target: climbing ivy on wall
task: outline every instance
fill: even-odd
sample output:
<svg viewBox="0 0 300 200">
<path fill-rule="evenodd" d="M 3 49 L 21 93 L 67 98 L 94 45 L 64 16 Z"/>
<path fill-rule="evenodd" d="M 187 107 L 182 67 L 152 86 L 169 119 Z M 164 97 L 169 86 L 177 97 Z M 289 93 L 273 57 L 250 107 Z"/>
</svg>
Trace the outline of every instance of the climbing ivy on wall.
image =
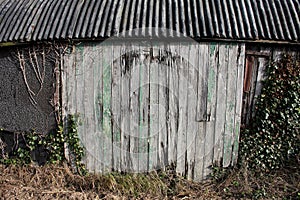
<svg viewBox="0 0 300 200">
<path fill-rule="evenodd" d="M 77 130 L 78 125 L 77 123 L 78 119 L 78 115 L 68 115 L 67 121 L 66 134 L 64 135 L 66 142 L 66 143 L 68 146 L 69 153 L 70 159 L 69 159 L 76 169 L 76 171 L 80 174 L 84 175 L 87 171 L 84 165 L 84 164 L 81 163 L 81 161 L 84 155 L 84 150 L 82 146 L 81 145 L 80 140 L 78 136 L 78 128 Z"/>
<path fill-rule="evenodd" d="M 255 115 L 249 126 L 244 129 L 241 133 L 240 154 L 241 160 L 246 161 L 250 168 L 258 170 L 266 170 L 266 171 L 279 168 L 290 162 L 295 161 L 300 154 L 300 61 L 293 59 L 293 57 L 289 55 L 284 55 L 280 60 L 271 64 L 268 68 L 266 73 L 267 77 L 264 82 L 261 94 L 258 98 L 255 107 Z"/>
<path fill-rule="evenodd" d="M 65 120 L 65 124 L 60 124 L 57 129 L 57 130 L 45 135 L 39 134 L 34 131 L 29 132 L 25 133 L 13 133 L 16 135 L 22 140 L 16 140 L 12 151 L 9 156 L 5 150 L 5 145 L 1 139 L 0 144 L 2 154 L 0 156 L 0 163 L 5 164 L 19 164 L 23 165 L 32 163 L 34 160 L 34 151 L 46 151 L 46 162 L 51 164 L 60 163 L 66 161 L 70 162 L 70 163 L 78 173 L 83 175 L 87 172 L 84 165 L 81 162 L 84 155 L 84 149 L 81 145 L 80 140 L 78 136 L 77 123 L 77 117 L 74 115 L 68 115 Z M 69 153 L 66 156 L 66 150 Z"/>
</svg>

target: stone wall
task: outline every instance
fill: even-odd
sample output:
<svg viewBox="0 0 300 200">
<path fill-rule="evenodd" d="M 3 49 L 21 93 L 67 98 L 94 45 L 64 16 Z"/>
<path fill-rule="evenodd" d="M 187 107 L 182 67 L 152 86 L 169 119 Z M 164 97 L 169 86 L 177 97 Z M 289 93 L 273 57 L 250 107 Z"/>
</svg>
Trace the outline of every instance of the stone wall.
<svg viewBox="0 0 300 200">
<path fill-rule="evenodd" d="M 55 55 L 50 47 L 35 46 L 37 47 L 1 47 L 0 50 L 0 129 L 11 132 L 34 131 L 44 134 L 56 128 L 54 93 L 55 95 L 55 67 L 57 63 L 55 59 Z"/>
</svg>

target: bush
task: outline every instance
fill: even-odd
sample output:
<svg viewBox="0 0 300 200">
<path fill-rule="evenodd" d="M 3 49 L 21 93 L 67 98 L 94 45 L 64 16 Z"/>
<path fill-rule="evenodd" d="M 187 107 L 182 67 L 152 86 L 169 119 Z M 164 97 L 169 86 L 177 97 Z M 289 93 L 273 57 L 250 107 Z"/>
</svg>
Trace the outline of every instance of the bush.
<svg viewBox="0 0 300 200">
<path fill-rule="evenodd" d="M 250 125 L 241 131 L 240 156 L 245 160 L 251 169 L 268 170 L 279 168 L 294 160 L 299 156 L 300 144 L 300 136 L 299 132 L 300 124 L 300 66 L 299 61 L 293 60 L 291 56 L 285 54 L 280 61 L 274 62 L 267 68 L 267 78 L 264 82 L 263 88 L 261 94 L 258 98 L 255 107 L 255 115 L 250 123 Z"/>
</svg>

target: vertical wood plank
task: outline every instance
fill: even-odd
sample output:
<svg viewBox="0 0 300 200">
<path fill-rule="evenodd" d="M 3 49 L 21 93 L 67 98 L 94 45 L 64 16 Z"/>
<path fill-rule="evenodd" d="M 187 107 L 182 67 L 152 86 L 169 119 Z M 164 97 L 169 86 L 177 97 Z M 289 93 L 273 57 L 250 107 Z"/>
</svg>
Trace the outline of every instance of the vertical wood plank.
<svg viewBox="0 0 300 200">
<path fill-rule="evenodd" d="M 169 91 L 169 111 L 168 116 L 169 120 L 168 131 L 168 163 L 171 164 L 176 164 L 177 154 L 177 143 L 178 129 L 179 105 L 178 107 L 179 102 L 178 83 L 179 85 L 178 79 L 179 75 L 178 74 L 178 67 L 180 63 L 180 58 L 178 52 L 178 46 L 172 43 L 169 47 L 169 51 L 171 55 L 168 59 L 169 64 L 168 65 L 168 77 L 169 81 L 168 85 Z"/>
<path fill-rule="evenodd" d="M 203 179 L 204 156 L 205 150 L 204 152 L 205 142 L 205 123 L 203 122 L 199 122 L 198 125 L 198 130 L 199 130 L 196 136 L 196 140 L 195 149 L 196 147 L 195 156 L 195 165 L 194 176 L 194 180 L 199 181 Z M 198 109 L 201 102 L 201 99 L 199 102 L 198 99 L 199 99 L 203 98 L 202 97 L 198 95 L 202 94 L 203 81 L 202 79 L 203 77 L 203 69 L 208 61 L 206 60 L 208 59 L 205 55 L 205 47 L 203 44 L 199 44 L 198 48 L 197 59 L 198 66 L 197 67 L 198 72 L 197 74 L 198 78 L 197 82 L 197 110 L 196 120 L 199 121 L 198 118 L 199 111 Z"/>
<path fill-rule="evenodd" d="M 207 109 L 208 121 L 214 122 L 210 124 L 214 124 L 215 120 L 216 103 L 217 91 L 217 77 L 219 61 L 219 44 L 217 43 L 210 43 L 208 47 L 209 49 L 209 55 L 208 53 L 209 58 L 208 77 L 208 81 L 207 86 L 208 84 L 207 103 Z M 211 131 L 215 131 L 213 126 Z"/>
<path fill-rule="evenodd" d="M 197 103 L 197 87 L 199 71 L 199 54 L 198 56 L 199 50 L 199 45 L 190 43 L 189 45 L 188 68 L 188 85 L 187 92 L 188 90 L 187 104 L 188 110 L 187 125 L 186 143 L 187 141 L 187 159 L 186 157 L 187 165 L 187 178 L 191 180 L 194 179 L 195 164 L 196 142 L 195 144 L 197 134 L 200 134 L 199 129 L 198 123 L 196 119 L 197 115 L 197 109 L 196 111 Z"/>
<path fill-rule="evenodd" d="M 62 88 L 63 86 L 62 93 L 62 105 L 64 125 L 67 126 L 67 118 L 68 114 L 70 114 L 75 113 L 76 105 L 74 102 L 75 98 L 74 96 L 76 93 L 76 79 L 75 75 L 76 71 L 76 62 L 75 49 L 71 48 L 70 47 L 68 54 L 64 55 L 62 70 L 61 75 L 62 73 Z M 65 155 L 68 161 L 70 162 L 70 156 L 68 149 L 67 144 L 65 144 Z"/>
<path fill-rule="evenodd" d="M 217 92 L 217 81 L 219 58 L 219 44 L 217 43 L 211 43 L 209 46 L 209 65 L 208 86 L 207 108 L 209 123 L 207 123 L 207 134 L 211 134 L 213 139 L 212 138 L 213 142 L 211 149 L 212 153 L 212 165 L 216 162 L 220 162 L 221 156 L 220 158 L 220 154 L 218 154 L 220 146 L 220 137 L 217 133 L 215 129 L 216 117 Z M 207 169 L 205 173 L 206 175 L 209 173 Z"/>
<path fill-rule="evenodd" d="M 69 85 L 68 85 L 66 80 L 67 80 L 69 72 L 72 68 L 70 64 L 69 66 L 69 61 L 68 57 L 71 57 L 68 55 L 62 55 L 62 58 L 60 62 L 61 66 L 60 65 L 61 73 L 60 71 L 61 85 L 60 91 L 61 93 L 61 105 L 62 113 L 61 113 L 63 117 L 62 120 L 63 123 L 65 123 L 64 120 L 64 116 L 66 116 L 68 111 L 68 90 Z M 73 82 L 73 80 L 71 84 L 75 83 Z"/>
<path fill-rule="evenodd" d="M 157 58 L 158 54 L 158 50 L 156 46 L 153 46 L 153 48 L 150 53 L 151 59 L 150 64 L 151 62 L 150 69 L 150 121 L 150 125 L 149 146 L 149 170 L 152 170 L 159 167 L 158 158 L 158 147 L 159 127 L 159 116 L 158 118 L 159 110 L 159 91 L 158 87 L 159 79 L 158 80 L 159 74 L 159 68 Z"/>
<path fill-rule="evenodd" d="M 103 155 L 104 167 L 103 171 L 105 172 L 111 170 L 112 166 L 111 167 L 112 161 L 112 138 L 111 109 L 111 78 L 112 60 L 111 62 L 112 54 L 112 46 L 105 44 L 103 50 L 103 58 L 102 62 L 103 70 L 103 130 L 102 128 L 103 132 L 102 131 L 103 137 Z"/>
<path fill-rule="evenodd" d="M 94 49 L 95 53 L 97 54 L 99 59 L 95 59 L 94 70 L 94 103 L 94 111 L 95 119 L 96 133 L 96 137 L 94 138 L 96 147 L 95 152 L 95 172 L 100 173 L 104 172 L 103 171 L 104 166 L 103 163 L 103 125 L 102 127 L 103 121 L 103 67 L 102 63 L 103 57 L 103 47 L 95 46 Z"/>
<path fill-rule="evenodd" d="M 208 45 L 206 44 L 200 44 L 199 53 L 199 54 L 201 61 L 201 66 L 199 66 L 199 73 L 197 95 L 197 113 L 196 117 L 197 121 L 206 121 L 208 120 L 207 111 L 207 99 L 208 85 L 207 87 L 208 81 L 207 82 L 208 72 L 208 66 L 209 62 L 208 55 Z"/>
<path fill-rule="evenodd" d="M 94 107 L 94 62 L 93 64 L 95 55 L 93 51 L 91 44 L 87 44 L 84 48 L 84 55 L 83 60 L 84 58 L 85 72 L 84 87 L 85 92 L 84 101 L 85 118 L 84 118 L 86 139 L 85 143 L 87 156 L 86 161 L 87 165 L 86 166 L 89 170 L 94 172 L 95 170 L 95 165 L 94 164 L 96 144 L 94 138 L 96 137 L 95 128 Z"/>
<path fill-rule="evenodd" d="M 227 167 L 231 164 L 233 139 L 234 139 L 235 131 L 234 123 L 235 119 L 235 112 L 236 96 L 236 92 L 237 70 L 237 65 L 236 60 L 238 52 L 238 45 L 230 44 L 228 47 L 229 52 L 228 53 L 228 57 L 229 59 L 227 69 L 228 67 L 227 76 L 227 92 L 226 97 L 227 95 L 226 102 L 226 116 L 225 129 L 224 138 L 223 163 L 223 167 Z"/>
<path fill-rule="evenodd" d="M 121 77 L 122 81 L 121 85 L 122 89 L 121 94 L 121 147 L 122 145 L 121 152 L 121 167 L 122 171 L 130 171 L 131 167 L 130 150 L 130 123 L 128 119 L 129 119 L 130 115 L 129 116 L 130 110 L 129 111 L 130 105 L 130 72 L 128 60 L 130 59 L 130 57 L 126 58 L 126 52 L 131 51 L 131 50 L 130 46 L 126 46 L 129 44 L 123 44 L 121 48 L 122 63 L 121 64 Z"/>
<path fill-rule="evenodd" d="M 149 108 L 150 101 L 149 103 L 150 98 L 149 93 L 150 93 L 149 74 L 150 65 L 149 50 L 150 49 L 145 46 L 140 46 L 140 86 L 139 90 L 140 94 L 140 107 L 139 128 L 139 172 L 146 172 L 148 169 L 148 148 L 149 124 L 149 112 L 150 112 Z"/>
<path fill-rule="evenodd" d="M 246 61 L 245 71 L 244 86 L 244 93 L 245 91 L 244 100 L 244 111 L 245 115 L 242 117 L 244 118 L 243 120 L 247 125 L 252 117 L 253 100 L 255 93 L 255 89 L 257 70 L 257 59 L 253 56 L 249 56 L 248 54 Z"/>
<path fill-rule="evenodd" d="M 247 116 L 247 124 L 249 123 L 252 118 L 254 114 L 254 107 L 256 91 L 257 78 L 259 67 L 258 59 L 256 56 L 254 59 L 252 73 L 251 80 L 250 84 L 251 84 L 250 88 L 249 97 L 249 112 Z"/>
<path fill-rule="evenodd" d="M 204 122 L 203 126 L 204 141 L 203 164 L 203 178 L 206 178 L 210 174 L 211 170 L 211 166 L 213 163 L 213 158 L 214 144 L 215 146 L 214 139 L 214 121 L 211 121 L 210 116 L 214 107 L 212 106 L 213 100 L 213 93 L 215 89 L 213 85 L 215 84 L 214 80 L 209 79 L 210 74 L 212 76 L 214 75 L 209 73 L 214 72 L 217 63 L 215 57 L 218 49 L 218 45 L 214 43 L 210 44 L 204 44 L 201 48 L 203 60 L 203 67 L 202 74 L 203 83 L 202 96 L 205 100 L 203 102 L 205 111 L 203 118 L 209 122 Z M 215 77 L 211 78 L 214 79 Z"/>
<path fill-rule="evenodd" d="M 179 81 L 178 79 L 179 85 L 179 118 L 178 130 L 177 157 L 176 172 L 182 175 L 185 175 L 186 170 L 186 151 L 187 147 L 186 143 L 187 121 L 187 100 L 188 94 L 187 90 L 188 84 L 187 80 L 188 74 L 188 68 L 187 57 L 188 49 L 184 44 L 180 44 L 180 48 L 179 53 L 180 51 L 181 59 L 179 65 Z"/>
<path fill-rule="evenodd" d="M 242 109 L 243 89 L 243 81 L 244 75 L 245 55 L 245 45 L 240 44 L 237 56 L 237 61 L 236 59 L 237 65 L 237 70 L 236 89 L 236 97 L 235 102 L 236 100 L 235 113 L 235 127 L 234 125 L 235 130 L 235 134 L 233 140 L 233 144 L 232 161 L 232 165 L 234 165 L 237 163 L 238 155 L 239 142 L 240 130 Z"/>
<path fill-rule="evenodd" d="M 119 44 L 114 44 L 113 55 L 112 54 L 113 59 L 112 68 L 112 126 L 113 142 L 112 146 L 113 150 L 113 160 L 112 167 L 113 165 L 113 170 L 116 171 L 120 172 L 121 170 L 121 100 L 120 102 L 121 96 L 121 53 L 121 49 Z"/>
<path fill-rule="evenodd" d="M 226 108 L 226 102 L 227 86 L 226 88 L 227 81 L 227 77 L 228 55 L 228 49 L 224 44 L 220 44 L 219 47 L 219 51 L 217 79 L 217 99 L 216 103 L 215 124 L 215 139 L 214 137 L 215 142 L 214 155 L 215 161 L 221 161 L 223 157 L 223 137 L 225 132 Z M 218 164 L 223 164 L 221 163 L 215 163 Z"/>
<path fill-rule="evenodd" d="M 90 105 L 92 110 L 91 114 L 93 126 L 92 134 L 89 137 L 90 141 L 91 139 L 91 144 L 93 147 L 92 157 L 92 161 L 91 164 L 93 165 L 92 169 L 94 173 L 97 173 L 97 166 L 99 162 L 98 153 L 99 155 L 98 143 L 98 139 L 99 135 L 97 123 L 97 112 L 95 108 L 96 104 L 94 103 L 97 101 L 95 101 L 97 94 L 96 88 L 97 88 L 98 81 L 99 80 L 95 79 L 95 74 L 98 70 L 98 64 L 96 59 L 94 58 L 97 57 L 99 55 L 98 52 L 97 47 L 95 44 L 91 44 L 90 47 L 90 51 L 91 67 L 93 72 L 90 79 L 93 83 L 91 90 L 93 91 L 93 94 L 89 97 L 93 103 Z"/>
<path fill-rule="evenodd" d="M 138 171 L 138 163 L 139 135 L 139 88 L 140 79 L 139 75 L 140 75 L 139 69 L 140 71 L 139 62 L 139 55 L 138 57 L 139 51 L 138 46 L 134 45 L 132 45 L 132 51 L 127 53 L 132 54 L 130 55 L 131 59 L 129 64 L 130 66 L 129 67 L 131 71 L 130 82 L 130 118 L 129 117 L 130 125 L 130 155 L 132 164 L 131 169 L 134 173 Z"/>
<path fill-rule="evenodd" d="M 74 96 L 76 96 L 76 75 L 75 77 L 76 71 L 76 58 L 75 49 L 71 48 L 69 54 L 65 55 L 64 60 L 64 64 L 62 74 L 64 75 L 63 78 L 63 87 L 65 88 L 63 92 L 63 95 L 67 95 L 61 100 L 66 103 L 64 105 L 66 117 L 67 115 L 68 114 L 75 113 L 76 105 Z"/>
<path fill-rule="evenodd" d="M 158 110 L 159 116 L 158 114 L 159 120 L 158 118 L 159 123 L 159 127 L 158 148 L 158 160 L 160 168 L 163 169 L 167 164 L 167 134 L 168 136 L 167 121 L 168 102 L 167 91 L 167 68 L 170 66 L 167 66 L 165 61 L 167 54 L 165 53 L 165 49 L 162 48 L 164 47 L 160 47 L 159 52 L 159 59 L 158 68 L 159 80 L 158 84 L 159 96 L 158 95 L 159 103 Z"/>
<path fill-rule="evenodd" d="M 75 74 L 76 82 L 76 92 L 74 96 L 74 101 L 77 102 L 73 105 L 76 105 L 75 113 L 70 113 L 73 114 L 79 114 L 79 116 L 78 121 L 79 119 L 78 128 L 78 132 L 81 143 L 84 147 L 85 149 L 87 148 L 85 144 L 86 144 L 85 119 L 85 110 L 84 106 L 85 94 L 85 84 L 84 86 L 85 75 L 84 70 L 85 72 L 84 53 L 84 46 L 80 45 L 76 47 L 76 52 L 75 50 L 76 56 L 76 70 Z M 90 155 L 86 155 L 83 161 L 84 164 L 88 164 L 86 162 L 86 157 Z"/>
</svg>

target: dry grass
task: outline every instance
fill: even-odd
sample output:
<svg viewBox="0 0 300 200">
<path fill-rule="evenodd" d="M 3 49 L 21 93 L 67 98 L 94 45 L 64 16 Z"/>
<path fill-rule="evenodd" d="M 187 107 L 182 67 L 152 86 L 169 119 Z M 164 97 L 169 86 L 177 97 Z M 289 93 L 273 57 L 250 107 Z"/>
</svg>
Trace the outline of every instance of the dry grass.
<svg viewBox="0 0 300 200">
<path fill-rule="evenodd" d="M 154 172 L 146 175 L 113 173 L 106 175 L 88 175 L 83 177 L 72 173 L 70 169 L 65 165 L 60 166 L 54 165 L 48 165 L 39 167 L 34 165 L 26 166 L 8 166 L 0 165 L 0 171 L 1 175 L 0 180 L 0 198 L 3 199 L 233 199 L 240 198 L 247 199 L 262 198 L 262 199 L 290 197 L 291 200 L 299 197 L 300 187 L 300 172 L 299 167 L 292 167 L 275 172 L 262 176 L 258 176 L 251 173 L 244 169 L 236 170 L 230 170 L 222 177 L 217 180 L 212 180 L 201 183 L 190 182 L 170 172 L 166 173 L 158 173 Z"/>
</svg>

